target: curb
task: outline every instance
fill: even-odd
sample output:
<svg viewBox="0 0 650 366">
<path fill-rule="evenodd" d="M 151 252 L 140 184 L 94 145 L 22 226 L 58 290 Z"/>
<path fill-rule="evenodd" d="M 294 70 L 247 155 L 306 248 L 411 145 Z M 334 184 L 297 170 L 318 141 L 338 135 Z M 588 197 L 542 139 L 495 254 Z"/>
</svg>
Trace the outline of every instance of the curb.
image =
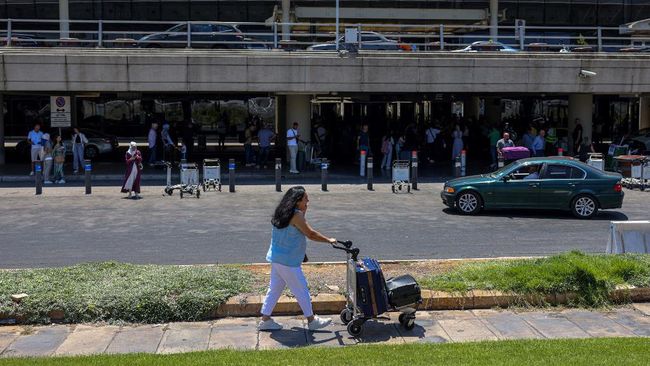
<svg viewBox="0 0 650 366">
<path fill-rule="evenodd" d="M 473 290 L 466 294 L 456 294 L 440 291 L 422 290 L 423 301 L 417 310 L 466 310 L 477 309 L 506 308 L 512 305 L 566 305 L 578 297 L 575 293 L 552 294 L 543 296 L 539 295 L 519 295 L 504 293 L 499 291 Z M 263 295 L 239 295 L 229 299 L 226 303 L 222 304 L 211 314 L 213 318 L 230 317 L 245 317 L 258 316 L 263 302 Z M 312 303 L 314 312 L 321 314 L 339 314 L 346 304 L 345 296 L 337 294 L 321 294 L 313 296 Z M 609 297 L 612 302 L 617 304 L 630 303 L 641 303 L 650 301 L 650 288 L 622 287 L 611 292 Z M 278 302 L 273 312 L 277 315 L 301 315 L 302 311 L 295 299 L 283 295 Z"/>
</svg>

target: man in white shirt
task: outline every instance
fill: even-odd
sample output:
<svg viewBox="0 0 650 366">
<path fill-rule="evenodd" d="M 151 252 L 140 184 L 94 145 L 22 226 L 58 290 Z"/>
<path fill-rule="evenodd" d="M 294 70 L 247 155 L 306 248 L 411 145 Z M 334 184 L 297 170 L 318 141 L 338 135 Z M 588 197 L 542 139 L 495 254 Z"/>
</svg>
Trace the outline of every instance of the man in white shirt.
<svg viewBox="0 0 650 366">
<path fill-rule="evenodd" d="M 298 174 L 299 172 L 296 167 L 296 163 L 298 148 L 298 143 L 300 136 L 298 129 L 299 125 L 298 122 L 294 122 L 292 129 L 287 130 L 287 146 L 289 150 L 290 154 L 290 173 L 294 174 Z"/>
<path fill-rule="evenodd" d="M 28 142 L 31 146 L 31 170 L 30 175 L 34 175 L 34 161 L 41 160 L 43 147 L 41 143 L 43 133 L 40 129 L 41 125 L 37 122 L 34 126 L 33 130 L 29 132 L 27 138 Z"/>
<path fill-rule="evenodd" d="M 157 145 L 156 147 L 157 137 L 157 127 L 158 127 L 157 123 L 152 123 L 151 127 L 148 134 L 148 138 L 149 156 L 148 162 L 151 166 L 152 165 L 156 162 L 156 153 Z"/>
</svg>

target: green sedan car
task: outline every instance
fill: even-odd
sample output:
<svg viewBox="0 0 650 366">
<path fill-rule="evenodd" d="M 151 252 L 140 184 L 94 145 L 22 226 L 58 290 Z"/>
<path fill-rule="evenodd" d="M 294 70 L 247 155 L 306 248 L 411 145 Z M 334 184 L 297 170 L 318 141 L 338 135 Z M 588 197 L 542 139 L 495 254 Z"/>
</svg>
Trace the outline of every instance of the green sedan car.
<svg viewBox="0 0 650 366">
<path fill-rule="evenodd" d="M 445 183 L 441 196 L 444 204 L 468 215 L 477 214 L 483 209 L 548 209 L 571 210 L 576 217 L 585 219 L 594 217 L 600 209 L 608 209 L 621 208 L 624 196 L 621 185 L 622 175 L 615 173 L 602 171 L 569 157 L 523 158 L 490 174 L 470 176 L 450 180 Z"/>
</svg>

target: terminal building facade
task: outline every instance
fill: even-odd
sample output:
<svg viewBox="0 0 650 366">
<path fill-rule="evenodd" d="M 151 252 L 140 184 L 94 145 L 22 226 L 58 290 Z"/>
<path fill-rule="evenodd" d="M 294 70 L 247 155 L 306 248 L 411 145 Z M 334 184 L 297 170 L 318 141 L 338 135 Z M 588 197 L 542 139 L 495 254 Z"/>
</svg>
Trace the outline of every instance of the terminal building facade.
<svg viewBox="0 0 650 366">
<path fill-rule="evenodd" d="M 169 90 L 71 90 L 5 90 L 3 94 L 5 147 L 12 148 L 11 140 L 26 135 L 36 121 L 49 130 L 50 96 L 60 94 L 71 95 L 74 104 L 73 125 L 99 131 L 125 139 L 143 139 L 151 123 L 165 120 L 180 127 L 192 120 L 200 133 L 216 139 L 218 124 L 226 123 L 231 140 L 236 141 L 250 120 L 272 124 L 281 133 L 294 120 L 301 122 L 304 130 L 309 131 L 314 124 L 325 126 L 339 145 L 333 146 L 339 160 L 348 161 L 354 157 L 353 139 L 361 124 L 369 124 L 375 151 L 379 151 L 381 137 L 391 131 L 397 135 L 407 125 L 414 123 L 421 129 L 433 123 L 450 130 L 456 123 L 473 124 L 475 136 L 491 124 L 502 128 L 505 121 L 521 133 L 530 125 L 553 126 L 566 144 L 576 116 L 580 116 L 586 130 L 595 142 L 615 141 L 627 134 L 648 126 L 647 97 L 638 92 L 594 93 L 563 93 L 544 89 L 512 92 L 491 92 L 489 87 L 474 91 L 434 86 L 427 90 L 411 91 L 352 91 L 341 90 L 290 92 L 280 87 L 276 90 L 238 90 L 228 87 L 197 91 Z M 346 19 L 361 23 L 410 24 L 463 24 L 490 25 L 495 15 L 499 26 L 514 26 L 516 19 L 524 19 L 529 26 L 547 27 L 616 27 L 650 17 L 650 0 L 637 0 L 489 1 L 341 1 L 341 8 L 367 9 L 368 19 Z M 0 0 L 0 18 L 50 20 L 59 20 L 62 3 L 67 6 L 69 20 L 163 21 L 169 23 L 190 21 L 254 22 L 250 29 L 259 29 L 286 19 L 287 10 L 291 22 L 330 23 L 334 20 L 309 9 L 334 8 L 334 1 L 230 1 L 58 0 Z M 445 14 L 446 19 L 414 19 L 413 11 L 425 14 Z M 392 19 L 371 19 L 378 9 L 390 9 Z M 479 148 L 469 145 L 470 155 L 480 156 Z M 20 156 L 8 154 L 9 158 L 19 160 Z"/>
</svg>

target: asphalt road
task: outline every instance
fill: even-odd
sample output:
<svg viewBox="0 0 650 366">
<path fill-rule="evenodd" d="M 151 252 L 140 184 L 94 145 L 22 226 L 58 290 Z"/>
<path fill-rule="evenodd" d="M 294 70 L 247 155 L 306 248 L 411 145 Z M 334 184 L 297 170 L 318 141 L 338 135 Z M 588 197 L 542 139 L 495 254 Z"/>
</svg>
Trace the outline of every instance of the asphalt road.
<svg viewBox="0 0 650 366">
<path fill-rule="evenodd" d="M 137 201 L 122 199 L 118 187 L 95 187 L 92 195 L 84 196 L 82 187 L 45 187 L 43 196 L 33 196 L 33 188 L 0 188 L 0 268 L 59 266 L 83 262 L 112 260 L 138 263 L 183 264 L 264 262 L 270 239 L 270 216 L 280 197 L 272 185 L 256 186 L 238 186 L 238 193 L 206 193 L 199 199 L 180 199 L 177 193 L 170 197 L 162 197 L 162 187 L 143 187 L 144 199 Z M 564 212 L 513 211 L 487 212 L 475 217 L 461 216 L 443 206 L 439 197 L 440 184 L 420 184 L 420 190 L 411 194 L 391 194 L 389 185 L 381 184 L 371 193 L 363 185 L 330 185 L 330 192 L 320 192 L 320 186 L 307 186 L 312 198 L 307 220 L 326 235 L 354 241 L 363 254 L 383 259 L 449 258 L 546 255 L 575 249 L 590 252 L 605 251 L 610 220 L 633 220 L 648 219 L 650 192 L 626 191 L 623 209 L 602 212 L 593 220 L 579 220 Z M 309 243 L 308 254 L 312 261 L 334 261 L 343 259 L 343 253 L 318 243 Z"/>
</svg>

